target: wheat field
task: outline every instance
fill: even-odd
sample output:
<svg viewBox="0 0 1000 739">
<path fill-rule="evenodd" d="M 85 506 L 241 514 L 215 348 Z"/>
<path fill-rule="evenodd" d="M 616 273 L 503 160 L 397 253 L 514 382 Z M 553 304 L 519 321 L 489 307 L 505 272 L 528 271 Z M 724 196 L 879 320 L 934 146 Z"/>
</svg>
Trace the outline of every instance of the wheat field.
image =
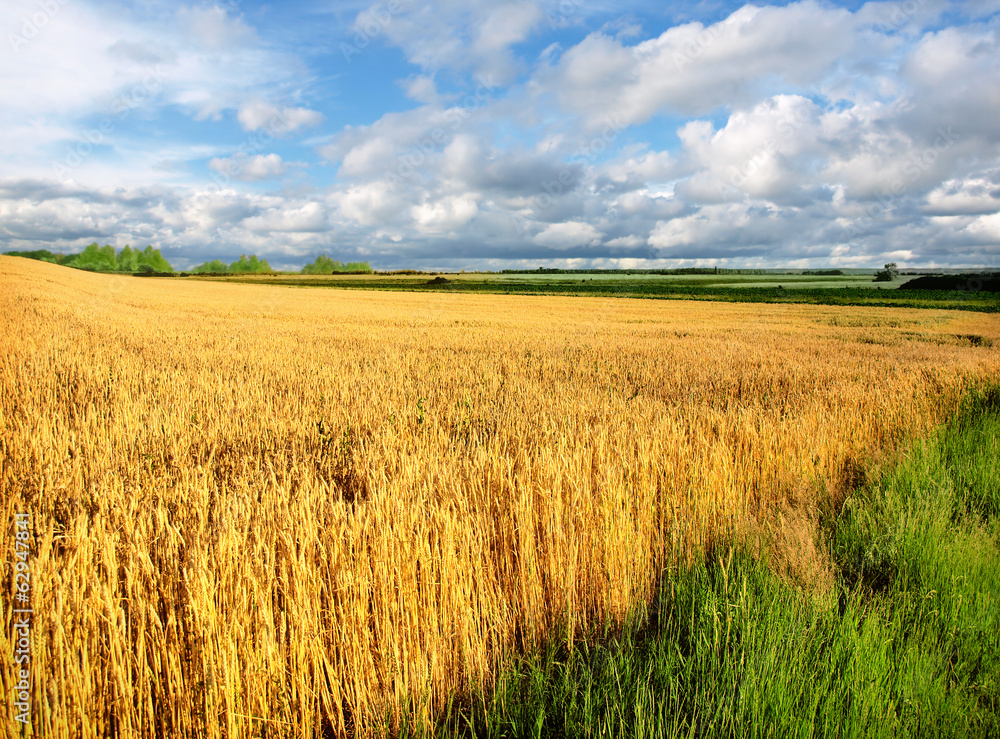
<svg viewBox="0 0 1000 739">
<path fill-rule="evenodd" d="M 430 722 L 448 698 L 487 687 L 505 660 L 556 632 L 572 642 L 648 601 L 664 572 L 741 530 L 781 532 L 779 522 L 843 494 L 868 469 L 943 421 L 969 389 L 998 379 L 1000 317 L 964 312 L 485 295 L 360 292 L 100 275 L 0 256 L 0 469 L 3 569 L 0 679 L 5 696 L 14 693 L 13 520 L 26 511 L 33 519 L 31 730 L 35 736 L 359 736 L 416 721 Z"/>
</svg>

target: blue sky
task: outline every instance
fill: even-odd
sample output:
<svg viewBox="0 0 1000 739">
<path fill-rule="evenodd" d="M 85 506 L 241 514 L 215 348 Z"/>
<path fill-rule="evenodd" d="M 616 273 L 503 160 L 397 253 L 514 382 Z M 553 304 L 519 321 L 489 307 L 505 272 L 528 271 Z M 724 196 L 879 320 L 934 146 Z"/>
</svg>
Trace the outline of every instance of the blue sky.
<svg viewBox="0 0 1000 739">
<path fill-rule="evenodd" d="M 596 2 L 581 0 L 393 0 L 389 2 L 178 3 L 65 0 L 6 0 L 0 9 L 0 250 L 44 248 L 68 253 L 92 242 L 158 246 L 177 269 L 254 252 L 278 268 L 297 268 L 321 253 L 382 268 L 501 269 L 509 267 L 810 266 L 1000 266 L 1000 0 L 895 0 L 891 2 L 792 2 L 752 5 L 720 0 Z"/>
</svg>

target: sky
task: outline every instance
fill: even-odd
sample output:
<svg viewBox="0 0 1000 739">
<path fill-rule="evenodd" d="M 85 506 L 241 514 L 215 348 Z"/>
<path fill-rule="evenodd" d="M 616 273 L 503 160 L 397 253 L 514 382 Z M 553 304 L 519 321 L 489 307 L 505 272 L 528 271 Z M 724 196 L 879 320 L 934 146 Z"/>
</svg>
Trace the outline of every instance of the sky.
<svg viewBox="0 0 1000 739">
<path fill-rule="evenodd" d="M 157 247 L 176 269 L 255 253 L 278 269 L 297 269 L 320 254 L 386 269 L 498 270 L 506 268 L 807 267 L 1000 267 L 1000 0 L 801 1 L 754 5 L 722 0 L 663 2 L 640 0 L 390 0 L 386 2 L 117 2 L 98 0 L 2 0 L 0 21 L 0 251 L 41 248 L 68 254 L 92 243 Z"/>
</svg>

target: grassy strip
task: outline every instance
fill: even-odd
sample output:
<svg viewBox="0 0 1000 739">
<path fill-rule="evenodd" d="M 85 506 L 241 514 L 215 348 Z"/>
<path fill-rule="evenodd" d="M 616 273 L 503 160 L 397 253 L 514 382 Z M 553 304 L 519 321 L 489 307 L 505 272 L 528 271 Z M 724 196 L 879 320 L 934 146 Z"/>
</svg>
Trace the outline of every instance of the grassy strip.
<svg viewBox="0 0 1000 739">
<path fill-rule="evenodd" d="M 672 575 L 665 582 L 657 608 L 616 635 L 567 651 L 555 640 L 545 653 L 521 659 L 492 695 L 453 707 L 439 734 L 494 737 L 559 736 L 826 736 L 847 737 L 1000 736 L 1000 470 L 1000 391 L 971 398 L 964 412 L 936 437 L 916 447 L 898 467 L 850 498 L 824 528 L 837 573 L 836 593 L 808 594 L 779 579 L 761 558 L 739 550 Z"/>
<path fill-rule="evenodd" d="M 302 279 L 290 276 L 238 278 L 207 278 L 227 281 L 302 287 L 420 292 L 579 296 L 721 301 L 730 302 L 819 304 L 826 305 L 929 308 L 995 312 L 1000 311 L 1000 297 L 990 292 L 878 289 L 871 287 L 830 288 L 826 287 L 805 288 L 763 287 L 727 287 L 700 282 L 659 279 L 567 279 L 560 275 L 549 279 L 537 278 L 526 280 L 464 278 L 441 284 L 433 284 L 429 281 L 387 276 L 352 278 L 339 277 Z"/>
</svg>

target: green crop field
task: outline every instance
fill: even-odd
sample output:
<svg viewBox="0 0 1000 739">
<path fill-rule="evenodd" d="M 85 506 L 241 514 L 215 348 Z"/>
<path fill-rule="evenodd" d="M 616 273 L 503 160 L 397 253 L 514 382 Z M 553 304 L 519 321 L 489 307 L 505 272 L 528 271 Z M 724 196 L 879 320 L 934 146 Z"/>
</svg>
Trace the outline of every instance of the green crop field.
<svg viewBox="0 0 1000 739">
<path fill-rule="evenodd" d="M 870 274 L 822 277 L 794 274 L 713 275 L 678 275 L 607 273 L 471 273 L 467 274 L 374 274 L 315 276 L 271 274 L 203 277 L 187 276 L 183 278 L 228 282 L 322 288 L 453 293 L 485 293 L 531 295 L 550 295 L 746 302 L 959 309 L 986 312 L 1000 311 L 1000 300 L 996 293 L 971 290 L 898 290 L 909 278 L 905 276 L 886 283 L 875 283 Z"/>
</svg>

